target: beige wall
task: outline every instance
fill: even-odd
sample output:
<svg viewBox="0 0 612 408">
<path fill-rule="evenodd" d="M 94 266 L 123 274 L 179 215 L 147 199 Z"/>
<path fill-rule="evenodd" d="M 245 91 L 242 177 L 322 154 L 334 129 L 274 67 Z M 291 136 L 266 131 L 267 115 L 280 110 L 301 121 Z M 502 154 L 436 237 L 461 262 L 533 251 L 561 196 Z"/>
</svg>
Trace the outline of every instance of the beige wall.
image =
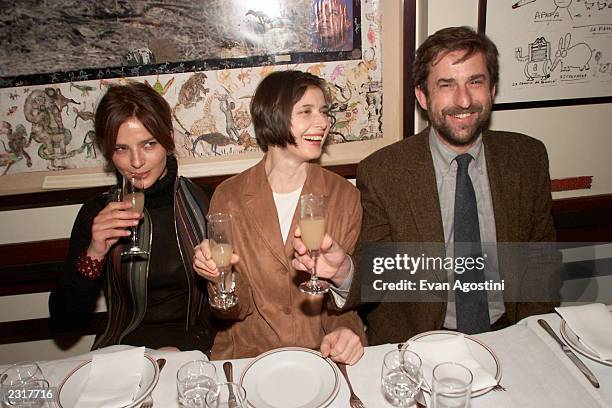
<svg viewBox="0 0 612 408">
<path fill-rule="evenodd" d="M 551 177 L 558 178 L 586 175 L 594 176 L 593 189 L 554 194 L 554 198 L 612 193 L 612 140 L 609 135 L 612 127 L 611 105 L 603 104 L 540 109 L 494 112 L 491 125 L 492 129 L 501 129 L 522 132 L 538 138 L 546 144 L 550 157 Z M 0 244 L 67 237 L 79 205 L 40 209 L 0 212 Z M 398 0 L 380 0 L 383 7 L 384 38 L 383 43 L 385 131 L 401 134 L 400 118 L 402 107 L 399 97 L 401 90 L 401 25 L 402 17 Z M 478 0 L 417 0 L 417 43 L 441 27 L 453 25 L 467 25 L 476 27 Z M 0 298 L 0 321 L 49 316 L 46 307 L 47 294 L 31 295 Z M 56 358 L 62 354 L 50 341 L 0 346 L 0 363 L 31 358 L 35 359 Z M 76 349 L 69 350 L 69 354 L 77 354 L 90 346 L 91 338 L 83 340 Z M 415 128 L 422 129 L 425 124 L 422 120 L 415 119 Z"/>
</svg>

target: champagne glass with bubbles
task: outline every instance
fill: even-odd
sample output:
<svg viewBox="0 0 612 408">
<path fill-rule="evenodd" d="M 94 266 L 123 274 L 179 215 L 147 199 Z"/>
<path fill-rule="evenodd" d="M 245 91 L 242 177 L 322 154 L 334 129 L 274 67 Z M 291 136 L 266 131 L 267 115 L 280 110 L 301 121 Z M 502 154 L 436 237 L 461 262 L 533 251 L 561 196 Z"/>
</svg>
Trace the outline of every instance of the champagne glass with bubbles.
<svg viewBox="0 0 612 408">
<path fill-rule="evenodd" d="M 216 213 L 208 216 L 208 236 L 211 254 L 212 258 L 216 265 L 220 273 L 219 281 L 216 286 L 216 294 L 210 298 L 209 302 L 211 306 L 219 309 L 229 309 L 238 303 L 238 299 L 235 293 L 234 277 L 232 269 L 231 260 L 233 249 L 232 218 L 230 214 Z"/>
<path fill-rule="evenodd" d="M 304 293 L 314 295 L 325 294 L 329 289 L 329 283 L 319 280 L 316 274 L 316 265 L 319 254 L 321 243 L 325 234 L 326 222 L 326 205 L 324 195 L 307 194 L 300 197 L 300 222 L 301 237 L 308 250 L 310 256 L 314 262 L 309 280 L 300 284 L 299 289 Z"/>
<path fill-rule="evenodd" d="M 144 189 L 144 181 L 140 179 L 125 176 L 127 177 L 123 177 L 122 196 L 122 201 L 131 203 L 132 205 L 131 211 L 142 213 L 144 209 L 145 198 Z M 138 244 L 138 225 L 131 227 L 131 247 L 121 253 L 122 256 L 146 256 L 150 254 L 145 250 L 140 248 Z"/>
</svg>

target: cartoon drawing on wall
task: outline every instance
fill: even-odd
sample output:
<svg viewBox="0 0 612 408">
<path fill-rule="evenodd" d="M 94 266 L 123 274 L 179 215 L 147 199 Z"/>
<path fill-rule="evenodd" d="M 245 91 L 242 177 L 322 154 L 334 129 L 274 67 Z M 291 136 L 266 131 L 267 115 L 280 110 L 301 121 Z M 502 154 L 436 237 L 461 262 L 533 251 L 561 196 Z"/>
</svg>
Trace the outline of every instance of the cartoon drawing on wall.
<svg viewBox="0 0 612 408">
<path fill-rule="evenodd" d="M 93 122 L 96 102 L 108 87 L 116 83 L 125 83 L 128 79 L 102 80 L 77 83 L 72 82 L 56 86 L 21 88 L 20 92 L 8 91 L 4 100 L 18 102 L 23 97 L 23 113 L 18 105 L 9 106 L 5 114 L 7 127 L 2 134 L 26 137 L 20 145 L 5 143 L 7 150 L 2 159 L 7 173 L 24 172 L 26 168 L 56 170 L 98 165 L 101 159 L 94 143 Z M 238 155 L 259 150 L 253 132 L 249 109 L 250 100 L 254 88 L 264 76 L 278 68 L 263 67 L 259 69 L 240 69 L 216 71 L 212 77 L 204 72 L 146 77 L 141 80 L 169 99 L 172 110 L 178 158 L 196 158 Z M 375 48 L 371 46 L 364 54 L 367 59 L 349 64 L 338 62 L 334 64 L 312 64 L 301 69 L 316 72 L 329 79 L 333 101 L 331 111 L 335 125 L 329 139 L 330 144 L 344 143 L 382 138 L 382 88 Z M 35 165 L 41 159 L 44 165 Z M 21 160 L 25 164 L 17 166 Z"/>
<path fill-rule="evenodd" d="M 593 58 L 597 67 L 597 68 L 594 72 L 595 77 L 600 75 L 598 74 L 607 74 L 612 75 L 612 62 L 610 61 L 605 61 L 607 62 L 602 61 L 602 57 L 603 55 L 601 51 L 596 51 L 594 56 Z"/>
<path fill-rule="evenodd" d="M 152 88 L 161 95 L 164 96 L 168 91 L 171 87 L 174 82 L 175 78 L 176 77 L 172 77 L 164 84 L 160 83 L 159 75 L 157 75 L 156 80 L 153 84 L 151 84 L 146 80 L 145 79 L 144 83 Z"/>
<path fill-rule="evenodd" d="M 2 142 L 5 152 L 0 154 L 1 160 L 0 167 L 6 167 L 2 174 L 5 175 L 12 165 L 25 158 L 27 167 L 32 167 L 32 160 L 31 158 L 25 149 L 31 144 L 27 139 L 27 132 L 25 128 L 21 123 L 17 125 L 14 132 L 11 124 L 3 120 L 0 130 L 0 136 L 6 136 L 8 143 L 8 148 L 3 139 Z"/>
<path fill-rule="evenodd" d="M 43 90 L 34 90 L 27 97 L 24 104 L 24 115 L 26 120 L 32 124 L 28 145 L 33 140 L 41 145 L 38 150 L 38 156 L 48 162 L 47 166 L 48 170 L 59 170 L 75 167 L 66 162 L 67 159 L 80 153 L 86 148 L 85 144 L 76 149 L 67 150 L 72 138 L 71 130 L 65 128 L 61 114 L 63 110 L 70 103 L 80 103 L 63 96 L 60 89 L 48 87 Z"/>
<path fill-rule="evenodd" d="M 525 76 L 528 80 L 532 80 L 535 78 L 549 78 L 552 70 L 551 51 L 551 44 L 543 36 L 528 45 L 528 55 L 523 56 L 521 47 L 515 48 L 515 55 L 517 60 L 521 62 L 526 62 L 524 69 Z"/>
<path fill-rule="evenodd" d="M 512 9 L 516 9 L 518 8 L 534 2 L 538 0 L 519 0 L 519 1 L 515 3 L 512 5 Z"/>
<path fill-rule="evenodd" d="M 193 139 L 192 146 L 189 150 L 193 157 L 201 156 L 205 155 L 211 155 L 216 156 L 221 154 L 218 150 L 219 147 L 223 148 L 227 146 L 236 145 L 234 141 L 222 134 L 218 132 L 212 132 L 199 135 Z M 196 150 L 200 142 L 209 146 L 209 148 L 204 151 L 206 153 L 197 153 Z"/>
<path fill-rule="evenodd" d="M 582 42 L 574 45 L 570 45 L 571 41 L 571 34 L 567 32 L 566 36 L 559 39 L 559 47 L 555 54 L 555 60 L 551 69 L 551 71 L 555 71 L 556 67 L 561 63 L 561 72 L 569 71 L 573 68 L 581 71 L 590 70 L 589 63 L 592 56 L 592 51 L 588 44 Z"/>
<path fill-rule="evenodd" d="M 219 106 L 225 117 L 226 125 L 226 133 L 228 137 L 235 141 L 238 141 L 240 136 L 234 120 L 233 111 L 235 108 L 235 103 L 228 100 L 229 96 L 227 94 L 219 97 L 220 106 Z"/>
<path fill-rule="evenodd" d="M 521 0 L 513 2 L 511 13 L 506 2 L 480 0 L 485 6 L 485 18 L 480 19 L 482 29 L 484 23 L 486 33 L 497 45 L 500 57 L 500 77 L 495 102 L 496 106 L 512 103 L 547 101 L 558 101 L 553 104 L 566 104 L 573 99 L 577 103 L 594 103 L 590 98 L 612 98 L 612 82 L 605 72 L 612 53 L 612 0 Z"/>
<path fill-rule="evenodd" d="M 73 128 L 77 128 L 78 119 L 80 119 L 85 122 L 89 121 L 93 123 L 94 119 L 94 111 L 79 110 L 75 107 L 73 107 L 73 111 L 75 114 L 74 124 Z"/>
<path fill-rule="evenodd" d="M 610 0 L 595 0 L 590 2 L 586 0 L 578 0 L 574 5 L 582 2 L 584 5 L 584 11 L 579 6 L 570 8 L 572 4 L 572 0 L 552 0 L 552 5 L 556 6 L 552 11 L 540 10 L 536 11 L 535 19 L 552 19 L 550 20 L 560 19 L 566 15 L 562 10 L 566 10 L 568 18 L 572 20 L 576 17 L 582 17 L 589 14 L 588 13 L 595 5 L 595 10 L 599 10 L 611 6 L 606 2 Z M 529 4 L 534 3 L 538 0 L 520 0 L 512 5 L 512 9 L 517 9 L 520 7 L 526 6 Z"/>
<path fill-rule="evenodd" d="M 92 130 L 88 130 L 83 140 L 82 146 L 86 151 L 86 158 L 91 158 L 96 159 L 97 157 L 97 149 L 95 145 L 95 132 Z"/>
<path fill-rule="evenodd" d="M 558 43 L 558 47 L 555 53 L 555 60 L 551 62 L 551 44 L 544 36 L 537 39 L 527 47 L 528 51 L 527 55 L 523 55 L 523 51 L 521 47 L 516 48 L 515 53 L 516 59 L 521 62 L 526 62 L 524 69 L 525 76 L 529 81 L 538 78 L 547 79 L 551 77 L 551 73 L 556 71 L 558 67 L 560 72 L 568 72 L 574 69 L 581 71 L 590 70 L 589 62 L 592 55 L 592 51 L 589 45 L 583 42 L 571 45 L 571 34 L 566 32 L 565 36 L 560 38 Z"/>
<path fill-rule="evenodd" d="M 553 2 L 556 7 L 553 12 L 553 14 L 556 14 L 559 9 L 564 9 L 566 10 L 568 14 L 570 19 L 574 19 L 573 18 L 571 11 L 569 9 L 570 4 L 571 6 L 572 0 L 553 0 Z"/>
<path fill-rule="evenodd" d="M 585 17 L 592 17 L 597 14 L 600 13 L 606 9 L 612 9 L 612 1 L 608 0 L 594 0 L 590 1 L 586 0 L 577 0 L 573 2 L 572 0 L 553 0 L 556 7 L 555 12 L 563 8 L 567 10 L 570 19 Z"/>
<path fill-rule="evenodd" d="M 185 109 L 189 109 L 195 106 L 197 102 L 201 101 L 210 90 L 204 86 L 207 78 L 206 74 L 201 72 L 202 73 L 195 73 L 181 86 L 178 97 L 178 102 L 174 107 L 172 111 L 173 116 L 176 122 L 187 135 L 191 134 L 178 118 L 178 113 Z"/>
<path fill-rule="evenodd" d="M 80 84 L 75 84 L 74 82 L 70 82 L 70 90 L 72 90 L 72 88 L 75 88 L 81 92 L 81 96 L 83 97 L 87 97 L 89 96 L 89 92 L 97 90 L 96 89 L 96 88 L 92 86 Z"/>
</svg>

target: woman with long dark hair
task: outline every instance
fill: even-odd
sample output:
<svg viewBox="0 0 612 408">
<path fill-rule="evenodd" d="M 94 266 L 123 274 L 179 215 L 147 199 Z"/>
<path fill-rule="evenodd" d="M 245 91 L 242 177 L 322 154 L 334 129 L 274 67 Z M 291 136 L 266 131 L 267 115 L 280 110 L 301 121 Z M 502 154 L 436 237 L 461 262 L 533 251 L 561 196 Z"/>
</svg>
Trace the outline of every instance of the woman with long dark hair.
<svg viewBox="0 0 612 408">
<path fill-rule="evenodd" d="M 205 218 L 208 202 L 205 193 L 188 180 L 177 175 L 178 166 L 174 153 L 173 130 L 170 107 L 163 97 L 150 87 L 139 82 L 121 86 L 112 86 L 100 101 L 95 114 L 96 144 L 107 160 L 109 169 L 116 170 L 118 184 L 103 194 L 85 203 L 78 214 L 71 233 L 69 253 L 64 266 L 64 275 L 50 296 L 49 305 L 52 324 L 59 328 L 79 327 L 86 324 L 93 314 L 100 289 L 104 288 L 109 317 L 105 329 L 96 338 L 94 348 L 117 344 L 126 344 L 156 348 L 171 346 L 180 349 L 197 349 L 208 351 L 212 345 L 214 331 L 210 322 L 205 281 L 194 273 L 192 267 L 193 247 L 205 237 Z M 124 177 L 133 178 L 144 185 L 145 208 L 142 213 L 134 211 L 131 204 L 118 201 L 116 197 Z M 148 256 L 121 256 L 129 244 L 130 228 L 138 226 L 138 245 L 148 252 Z"/>
</svg>

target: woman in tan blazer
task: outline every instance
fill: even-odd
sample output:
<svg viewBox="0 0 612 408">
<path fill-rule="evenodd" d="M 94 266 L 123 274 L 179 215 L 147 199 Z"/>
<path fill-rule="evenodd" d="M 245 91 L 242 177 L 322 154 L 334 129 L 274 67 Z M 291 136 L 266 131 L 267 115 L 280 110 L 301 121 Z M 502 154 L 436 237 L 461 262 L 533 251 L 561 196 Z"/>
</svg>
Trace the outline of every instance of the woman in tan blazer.
<svg viewBox="0 0 612 408">
<path fill-rule="evenodd" d="M 354 364 L 362 355 L 366 340 L 362 323 L 355 311 L 339 312 L 328 309 L 324 296 L 312 296 L 300 293 L 298 285 L 309 278 L 308 274 L 295 270 L 291 265 L 294 235 L 299 236 L 297 205 L 301 194 L 325 194 L 327 203 L 326 241 L 332 237 L 351 252 L 356 243 L 360 229 L 362 214 L 358 190 L 345 179 L 309 162 L 319 158 L 330 127 L 329 105 L 330 99 L 325 82 L 320 78 L 301 71 L 283 71 L 270 74 L 259 84 L 251 104 L 251 113 L 258 144 L 266 154 L 257 165 L 223 182 L 214 192 L 209 213 L 229 213 L 233 217 L 235 286 L 239 304 L 227 310 L 213 309 L 213 314 L 221 322 L 212 350 L 213 359 L 252 357 L 274 348 L 289 346 L 299 346 L 320 350 L 323 355 L 339 362 Z M 220 276 L 211 257 L 208 241 L 204 241 L 196 250 L 193 266 L 197 273 L 209 280 L 209 291 Z"/>
</svg>

